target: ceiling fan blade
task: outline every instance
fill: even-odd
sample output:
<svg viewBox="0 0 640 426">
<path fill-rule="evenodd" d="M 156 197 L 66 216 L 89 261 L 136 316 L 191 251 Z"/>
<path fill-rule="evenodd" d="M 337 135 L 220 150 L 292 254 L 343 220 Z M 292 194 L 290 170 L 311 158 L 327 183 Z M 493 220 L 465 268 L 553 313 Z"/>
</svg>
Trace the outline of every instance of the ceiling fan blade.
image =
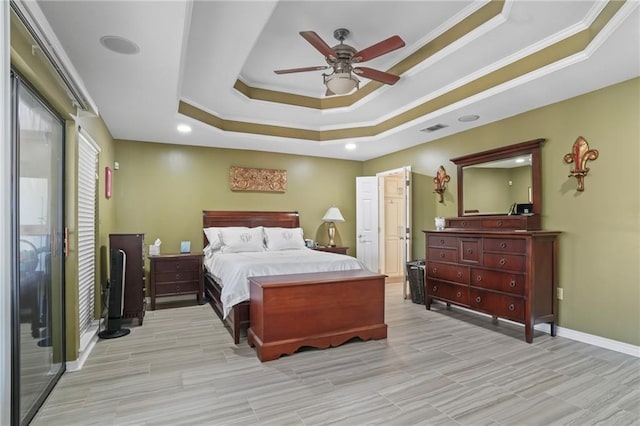
<svg viewBox="0 0 640 426">
<path fill-rule="evenodd" d="M 358 67 L 353 69 L 354 73 L 366 78 L 386 84 L 391 85 L 395 84 L 400 78 L 400 77 L 389 73 L 365 67 Z"/>
<path fill-rule="evenodd" d="M 353 55 L 352 62 L 364 62 L 375 58 L 387 53 L 405 46 L 404 42 L 399 36 L 395 35 L 380 42 L 362 50 L 357 52 Z"/>
<path fill-rule="evenodd" d="M 326 57 L 334 60 L 337 59 L 337 55 L 335 51 L 328 45 L 326 43 L 318 34 L 313 31 L 301 31 L 300 35 L 308 41 L 312 45 L 321 53 Z"/>
<path fill-rule="evenodd" d="M 298 68 L 288 69 L 274 70 L 274 73 L 279 74 L 295 73 L 300 72 L 304 72 L 322 70 L 329 68 L 328 64 L 325 66 L 318 66 L 308 67 Z"/>
</svg>

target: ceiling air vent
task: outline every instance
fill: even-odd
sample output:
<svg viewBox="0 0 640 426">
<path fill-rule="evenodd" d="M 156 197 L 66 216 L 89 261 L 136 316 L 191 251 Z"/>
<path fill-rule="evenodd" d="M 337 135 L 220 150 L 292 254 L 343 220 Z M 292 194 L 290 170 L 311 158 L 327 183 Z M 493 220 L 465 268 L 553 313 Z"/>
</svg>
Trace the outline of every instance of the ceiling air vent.
<svg viewBox="0 0 640 426">
<path fill-rule="evenodd" d="M 423 129 L 420 131 L 427 132 L 431 132 L 439 130 L 448 126 L 444 124 L 436 124 L 434 125 Z"/>
</svg>

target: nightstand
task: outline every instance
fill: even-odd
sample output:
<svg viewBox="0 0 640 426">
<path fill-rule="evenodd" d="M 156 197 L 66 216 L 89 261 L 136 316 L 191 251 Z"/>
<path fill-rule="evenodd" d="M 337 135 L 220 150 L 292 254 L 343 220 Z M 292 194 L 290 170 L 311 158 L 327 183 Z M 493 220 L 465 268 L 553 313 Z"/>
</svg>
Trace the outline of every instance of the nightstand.
<svg viewBox="0 0 640 426">
<path fill-rule="evenodd" d="M 150 264 L 150 278 L 151 310 L 155 310 L 156 297 L 174 296 L 188 294 L 195 294 L 199 304 L 203 304 L 203 295 L 204 291 L 203 280 L 202 253 L 190 253 L 188 254 L 177 254 L 157 255 L 149 256 Z"/>
<path fill-rule="evenodd" d="M 348 247 L 334 247 L 321 246 L 317 247 L 312 248 L 315 250 L 327 252 L 336 253 L 346 255 L 347 253 Z"/>
</svg>

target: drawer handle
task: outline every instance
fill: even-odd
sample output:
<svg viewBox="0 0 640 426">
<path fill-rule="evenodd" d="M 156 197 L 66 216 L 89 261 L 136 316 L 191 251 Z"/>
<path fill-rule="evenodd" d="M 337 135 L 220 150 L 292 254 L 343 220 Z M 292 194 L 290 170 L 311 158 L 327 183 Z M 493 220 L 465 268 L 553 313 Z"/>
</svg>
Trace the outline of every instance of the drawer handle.
<svg viewBox="0 0 640 426">
<path fill-rule="evenodd" d="M 477 275 L 476 279 L 478 282 L 482 281 L 482 277 L 481 275 Z"/>
<path fill-rule="evenodd" d="M 504 224 L 503 223 L 502 220 L 498 220 L 497 222 L 497 226 L 500 227 Z"/>
<path fill-rule="evenodd" d="M 465 227 L 467 226 L 467 222 L 466 221 L 462 221 L 461 224 L 464 228 Z"/>
<path fill-rule="evenodd" d="M 177 292 L 180 292 L 180 286 L 178 285 L 176 285 L 176 288 Z"/>
<path fill-rule="evenodd" d="M 471 249 L 467 249 L 467 254 L 471 255 L 473 252 L 473 250 Z"/>
<path fill-rule="evenodd" d="M 477 296 L 479 297 L 476 297 L 475 301 L 478 303 L 482 302 L 481 301 L 481 297 Z"/>
<path fill-rule="evenodd" d="M 507 247 L 507 246 L 506 242 L 501 242 L 499 246 L 503 249 Z"/>
<path fill-rule="evenodd" d="M 445 253 L 444 252 L 440 252 L 440 258 L 444 258 L 445 257 Z"/>
<path fill-rule="evenodd" d="M 514 311 L 515 309 L 515 308 L 514 304 L 510 304 L 508 308 L 510 312 L 511 311 Z"/>
<path fill-rule="evenodd" d="M 506 263 L 506 259 L 502 258 L 501 260 L 500 258 L 499 264 L 501 265 L 505 265 Z"/>
<path fill-rule="evenodd" d="M 176 274 L 176 278 L 178 281 L 181 277 L 181 276 L 178 272 L 178 274 Z"/>
<path fill-rule="evenodd" d="M 434 275 L 437 274 L 437 268 L 433 268 L 432 272 L 433 272 Z"/>
<path fill-rule="evenodd" d="M 433 292 L 437 292 L 437 286 L 433 286 Z"/>
<path fill-rule="evenodd" d="M 456 278 L 461 278 L 462 276 L 462 272 L 458 271 L 456 275 L 458 277 Z"/>
<path fill-rule="evenodd" d="M 511 280 L 509 284 L 510 286 L 510 287 L 514 288 L 516 285 L 516 284 L 515 280 Z"/>
<path fill-rule="evenodd" d="M 461 293 L 459 290 L 456 295 L 457 298 L 461 298 Z"/>
<path fill-rule="evenodd" d="M 441 239 L 440 242 L 441 245 L 444 245 L 445 244 L 445 240 L 443 239 Z"/>
</svg>

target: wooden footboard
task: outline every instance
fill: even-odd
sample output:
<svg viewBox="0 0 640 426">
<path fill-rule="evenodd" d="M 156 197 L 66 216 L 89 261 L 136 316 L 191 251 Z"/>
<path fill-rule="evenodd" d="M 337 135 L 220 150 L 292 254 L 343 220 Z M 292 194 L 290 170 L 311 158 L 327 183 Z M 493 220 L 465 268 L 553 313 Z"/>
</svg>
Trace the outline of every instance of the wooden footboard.
<svg viewBox="0 0 640 426">
<path fill-rule="evenodd" d="M 247 333 L 249 345 L 255 347 L 258 358 L 262 361 L 274 360 L 284 354 L 291 354 L 304 346 L 323 348 L 340 345 L 355 337 L 365 340 L 372 339 L 383 339 L 387 337 L 387 326 L 384 322 L 384 291 L 385 275 L 356 270 L 316 273 L 255 277 L 249 278 L 251 295 L 250 304 L 251 325 Z"/>
<path fill-rule="evenodd" d="M 205 273 L 205 293 L 213 309 L 230 332 L 235 344 L 239 344 L 241 332 L 247 330 L 249 326 L 249 301 L 242 302 L 234 306 L 228 317 L 223 319 L 224 312 L 221 300 L 221 287 L 210 274 Z"/>
</svg>

